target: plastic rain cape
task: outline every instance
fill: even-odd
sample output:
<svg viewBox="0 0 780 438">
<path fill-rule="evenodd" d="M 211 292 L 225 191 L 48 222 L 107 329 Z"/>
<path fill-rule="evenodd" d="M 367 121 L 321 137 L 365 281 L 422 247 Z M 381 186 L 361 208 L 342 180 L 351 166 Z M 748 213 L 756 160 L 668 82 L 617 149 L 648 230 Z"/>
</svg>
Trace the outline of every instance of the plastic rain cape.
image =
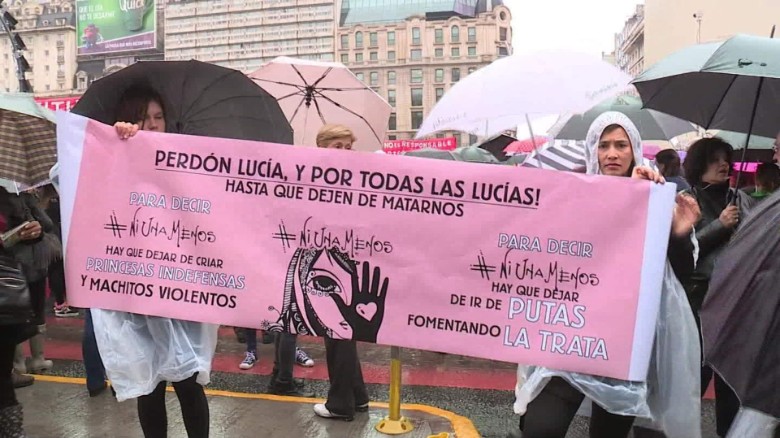
<svg viewBox="0 0 780 438">
<path fill-rule="evenodd" d="M 668 438 L 700 438 L 700 375 L 701 359 L 699 334 L 683 288 L 667 260 L 662 286 L 661 302 L 657 324 L 654 348 L 646 382 L 633 382 L 538 367 L 519 365 L 514 408 L 516 414 L 525 414 L 528 405 L 542 391 L 549 380 L 554 376 L 561 377 L 591 400 L 610 412 L 617 414 L 638 417 L 636 424 L 663 431 Z M 631 141 L 634 157 L 642 157 L 642 144 L 638 130 L 623 113 L 609 112 L 598 117 L 591 126 L 586 139 L 586 168 L 588 174 L 599 174 L 597 147 L 602 133 L 607 126 L 617 124 L 625 129 Z"/>
<path fill-rule="evenodd" d="M 98 348 L 108 377 L 120 402 L 151 393 L 161 381 L 176 382 L 184 380 L 198 372 L 197 382 L 204 386 L 210 382 L 211 363 L 216 349 L 219 325 L 179 320 L 115 311 L 92 309 L 92 316 Z"/>
</svg>

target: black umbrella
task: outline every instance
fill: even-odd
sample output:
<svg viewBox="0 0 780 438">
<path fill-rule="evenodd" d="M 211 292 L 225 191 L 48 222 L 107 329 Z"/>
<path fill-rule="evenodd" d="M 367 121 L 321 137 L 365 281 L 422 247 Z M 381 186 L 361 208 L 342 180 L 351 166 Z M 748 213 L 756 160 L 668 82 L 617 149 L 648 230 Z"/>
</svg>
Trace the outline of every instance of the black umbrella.
<svg viewBox="0 0 780 438">
<path fill-rule="evenodd" d="M 760 203 L 742 225 L 730 244 L 719 257 L 714 268 L 707 297 L 700 312 L 705 360 L 735 391 L 743 406 L 757 410 L 775 417 L 780 417 L 780 341 L 780 263 L 780 233 L 777 228 L 780 223 L 780 191 Z"/>
<path fill-rule="evenodd" d="M 500 161 L 505 161 L 509 158 L 504 151 L 506 147 L 517 139 L 505 134 L 500 134 L 498 135 L 486 140 L 483 143 L 479 144 L 479 148 L 487 150 L 492 154 Z"/>
<path fill-rule="evenodd" d="M 276 99 L 239 71 L 193 60 L 189 61 L 158 61 L 140 62 L 116 72 L 93 83 L 71 111 L 107 124 L 113 124 L 116 108 L 123 93 L 130 86 L 144 84 L 154 88 L 162 97 L 166 112 L 166 123 L 170 131 L 183 134 L 250 140 L 289 144 L 293 143 L 293 132 Z"/>
</svg>

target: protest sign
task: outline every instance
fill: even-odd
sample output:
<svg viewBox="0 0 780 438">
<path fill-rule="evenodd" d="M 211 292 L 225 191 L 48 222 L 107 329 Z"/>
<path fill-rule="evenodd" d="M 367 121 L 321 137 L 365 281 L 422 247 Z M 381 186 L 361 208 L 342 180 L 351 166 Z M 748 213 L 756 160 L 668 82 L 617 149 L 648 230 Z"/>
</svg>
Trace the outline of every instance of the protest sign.
<svg viewBox="0 0 780 438">
<path fill-rule="evenodd" d="M 144 132 L 128 140 L 119 140 L 113 128 L 69 114 L 58 113 L 58 140 L 69 302 L 78 307 L 95 307 L 183 319 L 358 340 L 542 366 L 632 380 L 644 380 L 652 347 L 675 188 L 635 180 L 496 166 Z"/>
</svg>

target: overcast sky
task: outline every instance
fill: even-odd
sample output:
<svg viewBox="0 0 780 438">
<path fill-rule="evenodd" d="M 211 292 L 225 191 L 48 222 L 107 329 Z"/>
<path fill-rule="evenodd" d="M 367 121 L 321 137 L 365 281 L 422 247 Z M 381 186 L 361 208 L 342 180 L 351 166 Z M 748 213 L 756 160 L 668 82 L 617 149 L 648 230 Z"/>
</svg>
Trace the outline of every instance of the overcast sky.
<svg viewBox="0 0 780 438">
<path fill-rule="evenodd" d="M 518 53 L 548 49 L 563 48 L 600 55 L 602 51 L 611 52 L 614 48 L 614 34 L 622 30 L 625 20 L 633 14 L 636 4 L 644 2 L 641 0 L 503 0 L 511 10 L 513 17 L 512 25 L 514 34 L 513 42 L 514 52 Z"/>
</svg>

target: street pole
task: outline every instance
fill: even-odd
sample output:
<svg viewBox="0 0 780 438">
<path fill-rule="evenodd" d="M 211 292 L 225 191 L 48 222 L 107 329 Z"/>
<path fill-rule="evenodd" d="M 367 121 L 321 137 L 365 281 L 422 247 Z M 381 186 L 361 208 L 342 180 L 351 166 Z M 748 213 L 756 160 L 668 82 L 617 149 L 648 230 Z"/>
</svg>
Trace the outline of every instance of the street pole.
<svg viewBox="0 0 780 438">
<path fill-rule="evenodd" d="M 391 347 L 391 366 L 389 396 L 389 415 L 379 422 L 376 426 L 376 430 L 384 434 L 391 435 L 400 435 L 413 431 L 414 427 L 410 421 L 406 418 L 401 416 L 400 406 L 401 402 L 401 356 L 399 347 Z"/>
<path fill-rule="evenodd" d="M 3 29 L 10 40 L 16 65 L 16 70 L 19 83 L 19 91 L 23 93 L 28 93 L 32 92 L 32 88 L 24 73 L 29 70 L 29 65 L 24 57 L 22 52 L 26 49 L 24 43 L 19 34 L 14 32 L 16 21 L 4 5 L 0 5 L 0 22 L 2 22 Z"/>
</svg>

